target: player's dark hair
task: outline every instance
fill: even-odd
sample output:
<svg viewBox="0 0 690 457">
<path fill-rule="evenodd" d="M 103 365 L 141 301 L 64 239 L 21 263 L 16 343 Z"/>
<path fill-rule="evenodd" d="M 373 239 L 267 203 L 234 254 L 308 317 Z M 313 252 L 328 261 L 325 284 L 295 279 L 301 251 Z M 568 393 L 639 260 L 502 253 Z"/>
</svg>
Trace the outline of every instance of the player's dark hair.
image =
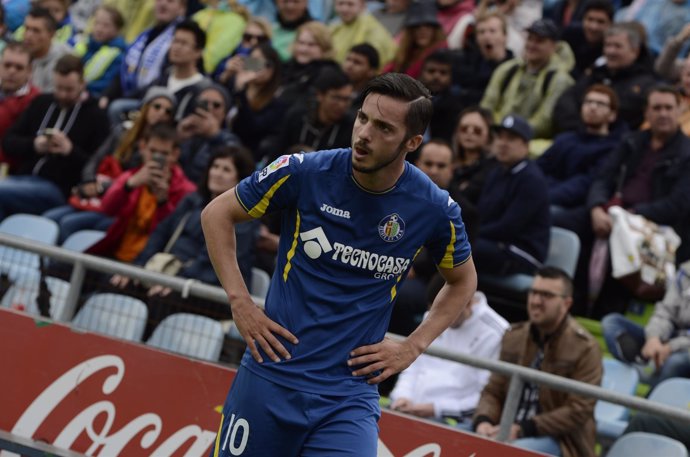
<svg viewBox="0 0 690 457">
<path fill-rule="evenodd" d="M 370 67 L 378 70 L 380 63 L 380 57 L 378 51 L 371 45 L 367 43 L 363 43 L 355 45 L 351 48 L 349 52 L 357 54 L 362 56 L 366 58 L 368 62 Z"/>
<path fill-rule="evenodd" d="M 610 0 L 588 0 L 585 5 L 583 12 L 583 16 L 587 14 L 590 10 L 600 11 L 604 12 L 613 23 L 614 16 L 614 9 L 613 5 Z"/>
<path fill-rule="evenodd" d="M 33 6 L 30 10 L 27 15 L 33 18 L 42 19 L 48 30 L 53 33 L 57 30 L 58 24 L 55 18 L 51 14 L 48 9 L 38 6 Z"/>
<path fill-rule="evenodd" d="M 407 75 L 402 73 L 387 73 L 376 77 L 369 81 L 362 92 L 361 97 L 362 102 L 371 94 L 375 94 L 387 96 L 401 101 L 408 102 L 408 110 L 406 114 L 405 121 L 407 133 L 406 138 L 410 138 L 416 135 L 421 135 L 425 132 L 433 114 L 433 108 L 431 100 L 431 94 L 423 84 Z"/>
<path fill-rule="evenodd" d="M 562 281 L 563 285 L 563 294 L 567 297 L 572 297 L 573 289 L 573 283 L 572 279 L 568 273 L 561 269 L 557 267 L 550 266 L 546 266 L 537 270 L 534 276 L 537 276 L 548 279 L 558 279 Z"/>
</svg>

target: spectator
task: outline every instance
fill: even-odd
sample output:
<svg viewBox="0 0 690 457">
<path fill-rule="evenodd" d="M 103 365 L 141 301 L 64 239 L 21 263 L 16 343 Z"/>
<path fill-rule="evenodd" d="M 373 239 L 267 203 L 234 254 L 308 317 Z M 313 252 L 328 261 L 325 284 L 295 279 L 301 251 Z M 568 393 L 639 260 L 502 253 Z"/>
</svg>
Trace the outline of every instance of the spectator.
<svg viewBox="0 0 690 457">
<path fill-rule="evenodd" d="M 213 72 L 213 79 L 222 84 L 226 84 L 238 71 L 238 59 L 233 59 L 233 57 L 240 56 L 248 56 L 254 48 L 262 44 L 271 42 L 272 30 L 270 25 L 265 19 L 258 17 L 251 17 L 248 21 L 240 42 L 233 52 L 223 58 L 218 64 Z"/>
<path fill-rule="evenodd" d="M 307 0 L 276 0 L 277 13 L 276 20 L 273 25 L 273 36 L 272 43 L 283 61 L 287 61 L 295 51 L 291 52 L 291 46 L 293 46 L 293 42 L 297 43 L 299 27 L 313 20 L 307 7 Z"/>
<path fill-rule="evenodd" d="M 196 192 L 189 193 L 181 201 L 173 213 L 160 222 L 151 234 L 145 247 L 133 263 L 142 267 L 157 253 L 163 251 L 179 226 L 183 223 L 181 232 L 168 251 L 184 264 L 176 276 L 193 279 L 214 285 L 220 285 L 209 258 L 201 225 L 200 215 L 204 207 L 212 200 L 232 188 L 242 179 L 250 175 L 254 170 L 254 164 L 247 151 L 234 147 L 224 147 L 217 150 L 212 157 Z M 148 335 L 156 325 L 168 315 L 178 312 L 186 312 L 204 315 L 219 320 L 231 318 L 230 307 L 224 304 L 196 298 L 192 302 L 184 299 L 181 294 L 159 285 L 155 285 L 145 290 L 146 299 L 149 309 L 149 318 L 146 334 Z M 247 284 L 251 282 L 257 222 L 249 222 L 237 225 L 236 230 L 239 268 Z M 114 275 L 111 279 L 111 283 L 120 288 L 130 285 L 130 279 L 119 275 Z"/>
<path fill-rule="evenodd" d="M 119 176 L 110 187 L 103 198 L 102 212 L 114 219 L 104 238 L 89 249 L 88 253 L 112 257 L 123 262 L 132 262 L 144 248 L 151 234 L 159 223 L 173 212 L 180 200 L 187 194 L 195 190 L 195 186 L 185 176 L 177 161 L 180 153 L 174 128 L 165 124 L 156 124 L 146 131 L 139 145 L 142 162 L 140 167 L 128 171 Z"/>
<path fill-rule="evenodd" d="M 681 79 L 682 71 L 684 65 L 687 58 L 682 56 L 687 56 L 688 40 L 690 40 L 690 24 L 686 24 L 680 32 L 674 36 L 668 38 L 658 58 L 656 59 L 654 68 L 657 74 L 664 79 L 671 82 L 676 82 Z"/>
<path fill-rule="evenodd" d="M 447 47 L 445 35 L 437 17 L 435 4 L 425 0 L 411 4 L 406 17 L 404 29 L 401 34 L 398 48 L 394 60 L 384 67 L 383 72 L 399 72 L 404 73 L 416 79 L 419 77 L 424 60 L 432 53 L 438 49 Z"/>
<path fill-rule="evenodd" d="M 390 396 L 392 401 L 391 409 L 421 417 L 438 419 L 451 418 L 465 423 L 471 419 L 482 391 L 490 376 L 489 371 L 423 354 L 412 365 L 402 372 Z M 481 292 L 477 292 L 472 300 L 457 319 L 432 343 L 431 347 L 464 353 L 488 359 L 498 359 L 501 340 L 509 324 L 487 304 L 486 298 Z"/>
<path fill-rule="evenodd" d="M 119 34 L 124 24 L 124 19 L 118 10 L 109 6 L 101 6 L 95 11 L 92 32 L 85 39 L 77 43 L 74 50 L 76 55 L 82 58 L 85 66 L 85 79 L 87 83 L 87 89 L 92 97 L 98 98 L 105 89 L 111 84 L 113 79 L 117 76 L 121 66 L 126 44 Z"/>
<path fill-rule="evenodd" d="M 178 137 L 181 143 L 180 150 L 179 164 L 188 178 L 194 182 L 199 182 L 202 178 L 209 162 L 213 149 L 223 146 L 238 145 L 239 141 L 236 136 L 228 131 L 225 127 L 225 118 L 230 105 L 230 96 L 226 89 L 214 82 L 202 87 L 191 105 L 193 109 L 177 125 Z"/>
<path fill-rule="evenodd" d="M 7 131 L 27 108 L 33 99 L 39 94 L 39 90 L 30 83 L 31 71 L 31 56 L 27 48 L 22 43 L 10 43 L 2 50 L 0 66 L 0 141 Z M 2 148 L 0 148 L 0 162 L 7 164 L 10 173 L 17 172 L 15 161 L 11 158 L 2 153 Z"/>
<path fill-rule="evenodd" d="M 479 237 L 473 244 L 473 255 L 478 273 L 505 275 L 518 273 L 533 274 L 546 258 L 549 242 L 551 224 L 549 211 L 548 190 L 546 181 L 538 166 L 528 159 L 528 144 L 532 137 L 532 130 L 526 120 L 518 116 L 508 115 L 495 127 L 494 150 L 497 161 L 502 166 L 493 169 L 489 172 L 482 190 L 477 207 L 480 216 Z"/>
<path fill-rule="evenodd" d="M 681 245 L 675 257 L 680 262 L 690 258 L 689 234 L 690 208 L 690 182 L 687 178 L 690 172 L 690 139 L 679 130 L 680 98 L 676 88 L 662 85 L 653 88 L 648 92 L 645 116 L 650 126 L 649 130 L 631 133 L 615 150 L 592 184 L 587 199 L 587 204 L 591 211 L 592 229 L 596 238 L 607 239 L 611 232 L 612 220 L 606 209 L 612 204 L 617 204 L 658 224 L 673 226 L 681 238 Z M 624 312 L 632 293 L 619 282 L 608 276 L 592 309 L 595 316 L 599 317 L 611 312 Z"/>
<path fill-rule="evenodd" d="M 203 49 L 203 56 L 204 70 L 207 74 L 211 74 L 223 57 L 242 43 L 242 38 L 249 16 L 247 9 L 238 4 L 237 0 L 205 0 L 205 7 L 193 15 L 192 19 L 198 23 L 207 36 L 206 44 Z"/>
<path fill-rule="evenodd" d="M 588 209 L 586 204 L 587 194 L 592 183 L 592 179 L 605 163 L 611 152 L 620 142 L 622 134 L 627 129 L 622 125 L 614 125 L 618 107 L 618 98 L 610 87 L 598 84 L 587 89 L 581 108 L 582 127 L 577 131 L 564 133 L 557 136 L 553 144 L 536 162 L 546 177 L 548 183 L 553 225 L 561 227 L 580 233 L 588 229 L 589 223 Z"/>
<path fill-rule="evenodd" d="M 446 141 L 450 141 L 454 131 L 458 115 L 463 108 L 457 88 L 452 86 L 452 67 L 453 57 L 449 50 L 441 49 L 431 54 L 426 58 L 422 68 L 419 80 L 431 93 L 434 110 L 428 131 L 431 137 L 444 139 Z"/>
<path fill-rule="evenodd" d="M 608 349 L 615 358 L 627 363 L 649 362 L 654 364 L 656 371 L 650 384 L 651 389 L 666 379 L 677 377 L 690 377 L 690 339 L 687 334 L 690 329 L 690 276 L 688 276 L 690 262 L 685 262 L 679 269 L 674 281 L 670 282 L 663 299 L 656 304 L 654 313 L 644 328 L 618 313 L 608 314 L 602 320 L 602 329 Z"/>
<path fill-rule="evenodd" d="M 40 7 L 32 7 L 25 19 L 24 24 L 25 29 L 23 42 L 31 54 L 32 58 L 32 72 L 31 81 L 33 85 L 43 92 L 50 92 L 54 89 L 53 70 L 56 62 L 64 55 L 70 52 L 70 48 L 65 44 L 53 40 L 57 29 L 57 23 L 48 10 Z"/>
<path fill-rule="evenodd" d="M 589 0 L 578 3 L 584 5 L 584 15 L 581 22 L 575 22 L 568 25 L 563 32 L 563 40 L 572 48 L 575 58 L 575 65 L 571 74 L 576 80 L 586 73 L 584 72 L 595 64 L 596 60 L 602 56 L 603 50 L 604 38 L 606 31 L 612 24 L 614 11 L 610 0 Z"/>
<path fill-rule="evenodd" d="M 475 27 L 476 47 L 469 46 L 463 50 L 457 63 L 454 68 L 454 81 L 460 85 L 462 106 L 470 106 L 479 104 L 485 91 L 496 68 L 505 61 L 513 58 L 513 53 L 507 47 L 507 23 L 504 15 L 497 12 L 488 12 L 477 17 Z"/>
<path fill-rule="evenodd" d="M 114 7 L 120 11 L 124 18 L 124 25 L 122 33 L 126 43 L 132 43 L 136 41 L 140 34 L 155 26 L 157 21 L 157 16 L 156 9 L 164 6 L 156 6 L 156 0 L 103 0 L 103 4 Z M 150 39 L 154 39 L 153 35 Z"/>
<path fill-rule="evenodd" d="M 354 120 L 349 111 L 352 100 L 352 85 L 344 72 L 337 68 L 324 68 L 313 84 L 316 90 L 315 103 L 311 103 L 306 106 L 299 105 L 287 111 L 279 146 L 270 149 L 274 155 L 271 159 L 283 154 L 294 147 L 307 147 L 313 150 L 322 150 L 347 147 L 351 145 L 351 127 Z"/>
<path fill-rule="evenodd" d="M 374 47 L 366 43 L 362 43 L 352 47 L 348 53 L 344 63 L 342 65 L 343 70 L 350 80 L 353 86 L 353 97 L 357 98 L 368 81 L 378 74 L 380 66 L 380 60 L 378 52 Z"/>
<path fill-rule="evenodd" d="M 81 182 L 73 190 L 68 205 L 61 206 L 48 211 L 42 215 L 56 221 L 59 226 L 59 245 L 76 231 L 89 229 L 106 231 L 113 219 L 101 212 L 101 199 L 114 180 L 125 171 L 139 167 L 141 163 L 141 157 L 138 150 L 139 142 L 150 127 L 158 123 L 172 123 L 176 100 L 173 94 L 163 88 L 153 86 L 146 94 L 139 114 L 134 122 L 128 121 L 120 123 L 112 128 L 110 134 L 84 166 L 81 173 Z"/>
<path fill-rule="evenodd" d="M 586 88 L 594 84 L 600 83 L 612 86 L 618 97 L 620 102 L 618 114 L 619 119 L 625 121 L 631 129 L 637 129 L 642 122 L 644 113 L 645 95 L 649 88 L 655 84 L 655 80 L 649 60 L 649 55 L 639 28 L 635 24 L 627 23 L 616 23 L 606 30 L 604 41 L 604 64 L 592 67 L 590 74 L 586 75 L 562 95 L 556 104 L 554 111 L 559 116 L 554 116 L 558 129 L 562 131 L 569 130 L 576 130 L 579 125 L 580 119 L 579 111 Z"/>
<path fill-rule="evenodd" d="M 582 21 L 586 12 L 587 0 L 555 0 L 548 9 L 544 7 L 544 12 L 543 17 L 552 20 L 559 28 L 563 29 L 563 28 Z"/>
<path fill-rule="evenodd" d="M 264 156 L 274 152 L 265 150 L 265 145 L 270 144 L 280 134 L 283 117 L 288 106 L 277 97 L 277 93 L 280 86 L 282 66 L 279 56 L 269 43 L 264 43 L 256 47 L 249 56 L 259 64 L 258 70 L 244 69 L 244 61 L 241 62 L 242 68 L 234 79 L 233 92 L 234 106 L 237 110 L 232 122 L 232 130 L 252 153 L 256 162 L 260 162 Z"/>
<path fill-rule="evenodd" d="M 552 120 L 553 107 L 562 93 L 574 83 L 568 73 L 569 69 L 557 53 L 558 29 L 552 21 L 544 19 L 536 21 L 527 29 L 528 35 L 523 58 L 515 58 L 501 64 L 495 71 L 481 101 L 481 106 L 491 111 L 495 118 L 501 118 L 509 114 L 514 113 L 527 119 L 537 138 L 549 138 L 553 135 Z"/>
<path fill-rule="evenodd" d="M 336 61 L 342 64 L 352 46 L 363 43 L 367 43 L 375 47 L 382 62 L 387 63 L 394 57 L 396 45 L 387 29 L 373 16 L 367 12 L 365 0 L 335 0 L 335 10 L 340 20 L 331 26 L 331 34 L 334 45 L 334 57 Z"/>
<path fill-rule="evenodd" d="M 53 40 L 71 47 L 75 45 L 76 32 L 72 24 L 68 9 L 70 2 L 69 0 L 39 0 L 34 2 L 35 6 L 46 9 L 54 19 L 56 24 L 55 34 Z M 26 23 L 14 32 L 14 38 L 18 41 L 23 41 L 26 28 Z"/>
<path fill-rule="evenodd" d="M 77 56 L 65 55 L 56 62 L 53 76 L 55 83 L 55 92 L 40 95 L 35 98 L 17 121 L 7 132 L 2 142 L 4 153 L 15 160 L 18 167 L 18 176 L 12 176 L 0 182 L 0 220 L 7 216 L 18 212 L 40 214 L 49 209 L 65 204 L 73 186 L 79 182 L 81 169 L 92 154 L 108 135 L 109 126 L 106 115 L 84 91 L 83 64 Z M 28 34 L 32 27 L 27 27 Z"/>
<path fill-rule="evenodd" d="M 476 3 L 471 0 L 436 0 L 435 2 L 438 12 L 437 11 L 438 20 L 443 30 L 444 36 L 449 35 L 455 26 L 462 17 L 472 12 Z"/>
<path fill-rule="evenodd" d="M 572 282 L 566 273 L 556 268 L 546 267 L 537 272 L 527 296 L 527 310 L 529 318 L 527 322 L 515 324 L 503 337 L 500 360 L 517 364 L 578 381 L 598 386 L 602 378 L 601 352 L 595 339 L 568 314 L 572 303 Z M 520 395 L 518 410 L 509 434 L 509 441 L 516 446 L 557 456 L 572 457 L 594 457 L 595 435 L 594 410 L 596 399 L 550 389 L 531 382 L 526 382 Z M 508 392 L 509 378 L 493 372 L 482 393 L 474 418 L 474 429 L 480 435 L 491 438 L 496 438 L 504 401 Z"/>
<path fill-rule="evenodd" d="M 159 78 L 165 65 L 167 56 L 177 24 L 181 21 L 185 13 L 186 0 L 155 0 L 155 25 L 141 33 L 127 49 L 120 70 L 120 77 L 114 79 L 110 86 L 105 90 L 98 103 L 104 109 L 110 104 L 108 108 L 110 119 L 113 124 L 118 123 L 121 113 L 137 108 L 140 101 L 129 99 Z"/>
<path fill-rule="evenodd" d="M 655 56 L 659 53 L 668 39 L 679 33 L 690 20 L 690 4 L 685 0 L 637 0 L 634 7 L 629 6 L 616 11 L 616 22 L 634 21 L 640 24 L 646 31 L 649 49 Z"/>
<path fill-rule="evenodd" d="M 396 37 L 402 29 L 405 19 L 406 13 L 410 3 L 410 0 L 385 0 L 383 6 L 372 13 L 375 18 L 387 29 L 391 36 Z"/>
</svg>

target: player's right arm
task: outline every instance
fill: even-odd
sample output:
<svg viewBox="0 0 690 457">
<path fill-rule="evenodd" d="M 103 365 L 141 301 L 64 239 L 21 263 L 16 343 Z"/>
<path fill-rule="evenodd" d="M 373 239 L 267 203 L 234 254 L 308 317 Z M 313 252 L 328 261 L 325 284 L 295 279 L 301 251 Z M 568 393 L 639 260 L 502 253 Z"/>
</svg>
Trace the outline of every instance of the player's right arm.
<svg viewBox="0 0 690 457">
<path fill-rule="evenodd" d="M 275 336 L 279 335 L 294 344 L 298 343 L 298 339 L 286 329 L 267 317 L 264 313 L 253 301 L 241 274 L 237 260 L 236 251 L 235 224 L 252 218 L 239 202 L 234 187 L 211 201 L 203 211 L 201 216 L 202 226 L 210 259 L 230 302 L 234 322 L 256 361 L 262 364 L 263 360 L 259 351 L 259 345 L 266 355 L 277 363 L 281 358 L 290 359 L 290 354 Z"/>
</svg>

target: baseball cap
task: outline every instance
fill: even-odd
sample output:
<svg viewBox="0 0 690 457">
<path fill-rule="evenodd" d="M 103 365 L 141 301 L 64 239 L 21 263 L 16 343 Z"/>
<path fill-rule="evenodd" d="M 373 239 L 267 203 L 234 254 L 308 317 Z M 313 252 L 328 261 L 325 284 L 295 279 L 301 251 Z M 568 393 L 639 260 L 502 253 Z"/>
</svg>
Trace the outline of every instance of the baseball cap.
<svg viewBox="0 0 690 457">
<path fill-rule="evenodd" d="M 533 138 L 533 129 L 525 119 L 519 116 L 513 115 L 507 115 L 502 120 L 500 124 L 496 124 L 492 126 L 492 130 L 497 131 L 509 131 L 519 136 L 528 142 Z"/>
<path fill-rule="evenodd" d="M 435 2 L 432 0 L 418 0 L 411 2 L 408 8 L 404 24 L 405 27 L 413 27 L 423 25 L 440 26 L 437 16 L 438 11 Z"/>
<path fill-rule="evenodd" d="M 552 20 L 543 18 L 537 20 L 528 27 L 525 31 L 533 33 L 541 37 L 550 39 L 556 41 L 560 38 L 560 32 L 558 27 Z"/>
</svg>

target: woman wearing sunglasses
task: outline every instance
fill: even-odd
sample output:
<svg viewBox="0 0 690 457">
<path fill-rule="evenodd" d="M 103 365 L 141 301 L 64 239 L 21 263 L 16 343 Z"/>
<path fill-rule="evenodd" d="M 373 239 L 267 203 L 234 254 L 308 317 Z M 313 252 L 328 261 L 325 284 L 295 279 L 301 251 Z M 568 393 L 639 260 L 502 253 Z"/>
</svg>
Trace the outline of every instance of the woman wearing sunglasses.
<svg viewBox="0 0 690 457">
<path fill-rule="evenodd" d="M 216 66 L 212 74 L 213 79 L 222 84 L 226 85 L 229 80 L 235 76 L 241 67 L 242 58 L 248 56 L 256 46 L 266 43 L 270 43 L 272 34 L 271 26 L 266 20 L 260 17 L 252 17 L 248 21 L 240 42 L 229 55 L 225 56 Z"/>
<path fill-rule="evenodd" d="M 88 229 L 106 230 L 112 221 L 111 218 L 99 212 L 101 198 L 113 180 L 123 172 L 142 164 L 138 149 L 138 144 L 150 126 L 163 122 L 172 123 L 177 100 L 173 93 L 164 88 L 154 86 L 146 92 L 142 106 L 134 121 L 127 120 L 113 127 L 110 135 L 82 169 L 82 183 L 74 189 L 68 205 L 50 210 L 43 215 L 56 221 L 60 227 L 60 243 L 75 231 Z"/>
</svg>

